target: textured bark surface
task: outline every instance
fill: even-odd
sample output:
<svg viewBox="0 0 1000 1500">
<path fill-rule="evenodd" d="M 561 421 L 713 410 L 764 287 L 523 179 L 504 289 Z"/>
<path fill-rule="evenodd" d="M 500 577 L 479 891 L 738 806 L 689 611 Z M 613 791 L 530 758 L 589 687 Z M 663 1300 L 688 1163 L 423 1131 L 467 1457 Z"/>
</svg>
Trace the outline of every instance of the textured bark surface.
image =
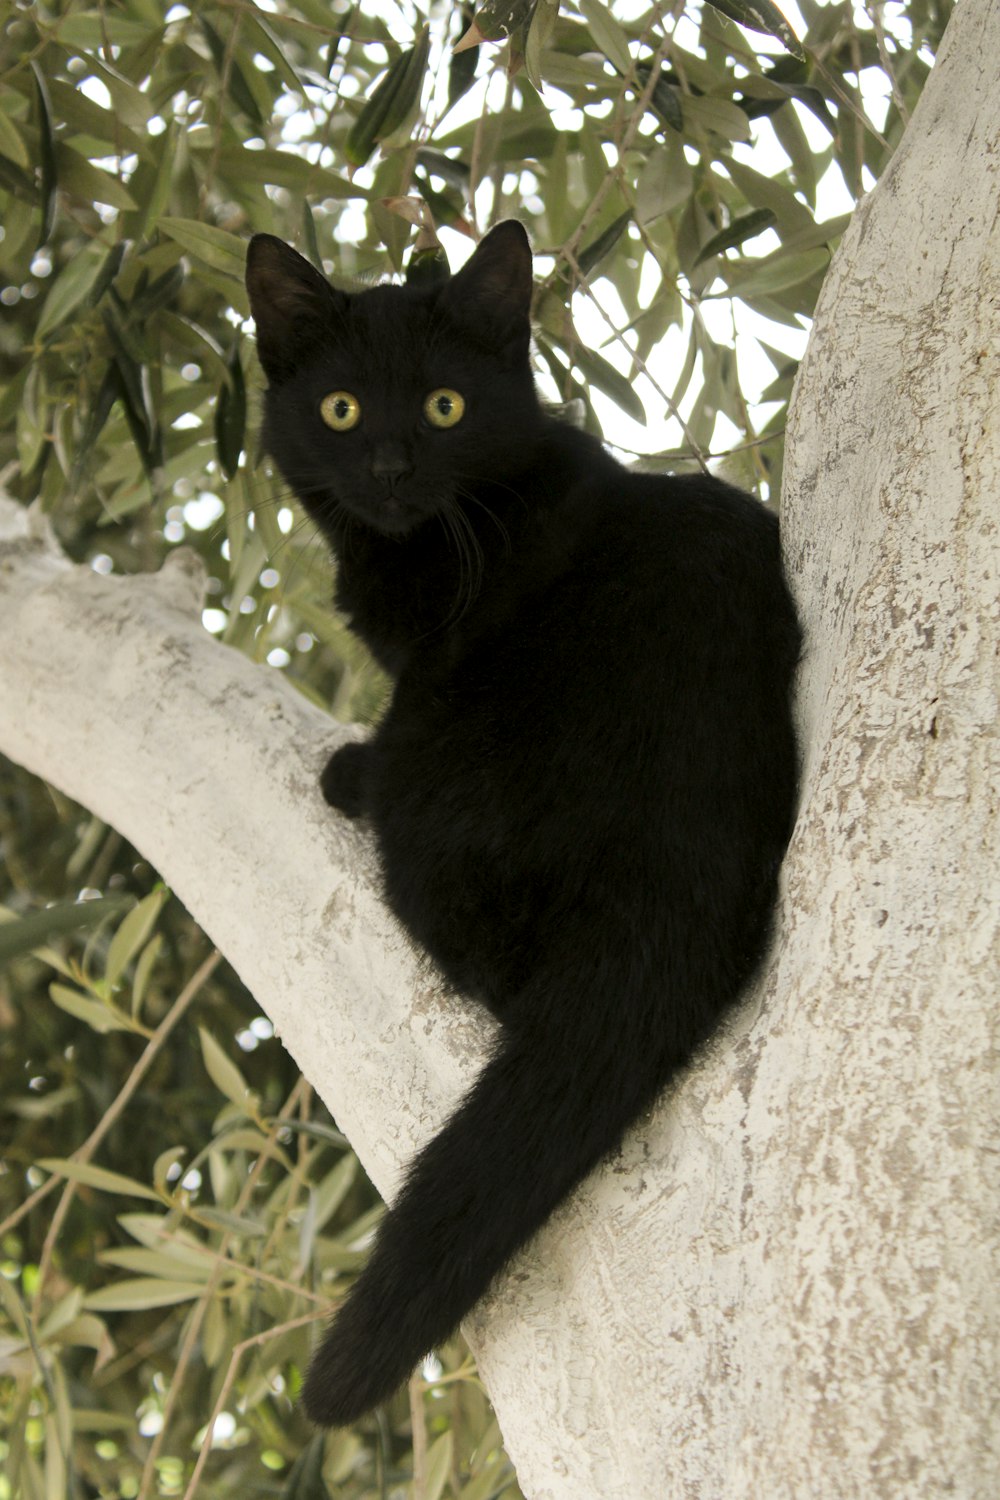
<svg viewBox="0 0 1000 1500">
<path fill-rule="evenodd" d="M 963 0 L 904 143 L 878 189 L 861 207 L 827 281 L 798 388 L 786 467 L 785 544 L 810 643 L 802 674 L 803 798 L 774 955 L 753 996 L 677 1089 L 556 1217 L 470 1320 L 470 1332 L 525 1493 L 533 1500 L 902 1500 L 943 1496 L 990 1500 L 1000 1492 L 997 1102 L 996 995 L 1000 956 L 998 667 L 1000 520 L 1000 35 L 988 0 Z M 198 587 L 178 558 L 156 578 L 107 579 L 70 566 L 26 533 L 23 512 L 0 511 L 0 748 L 93 809 L 140 847 L 235 965 L 352 1139 L 378 1187 L 390 1193 L 400 1165 L 439 1123 L 481 1060 L 487 1024 L 439 988 L 380 905 L 368 840 L 322 807 L 315 776 L 340 731 L 280 679 L 213 642 L 197 624 Z"/>
</svg>

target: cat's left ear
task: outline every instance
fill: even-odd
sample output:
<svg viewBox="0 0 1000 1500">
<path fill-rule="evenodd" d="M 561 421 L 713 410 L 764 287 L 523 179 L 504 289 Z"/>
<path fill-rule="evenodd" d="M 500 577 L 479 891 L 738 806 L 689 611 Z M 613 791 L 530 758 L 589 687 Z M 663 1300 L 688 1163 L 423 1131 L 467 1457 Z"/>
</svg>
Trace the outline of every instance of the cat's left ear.
<svg viewBox="0 0 1000 1500">
<path fill-rule="evenodd" d="M 492 342 L 512 353 L 526 355 L 530 338 L 530 313 L 533 285 L 531 248 L 525 229 L 517 220 L 508 220 L 497 225 L 483 238 L 473 255 L 444 288 L 442 298 L 446 305 L 465 322 L 474 326 Z"/>
<path fill-rule="evenodd" d="M 337 310 L 338 299 L 345 300 L 305 258 L 278 238 L 267 234 L 256 234 L 249 242 L 246 270 L 246 284 L 255 323 L 258 355 L 269 380 L 278 382 L 293 370 L 307 348 L 327 330 Z"/>
</svg>

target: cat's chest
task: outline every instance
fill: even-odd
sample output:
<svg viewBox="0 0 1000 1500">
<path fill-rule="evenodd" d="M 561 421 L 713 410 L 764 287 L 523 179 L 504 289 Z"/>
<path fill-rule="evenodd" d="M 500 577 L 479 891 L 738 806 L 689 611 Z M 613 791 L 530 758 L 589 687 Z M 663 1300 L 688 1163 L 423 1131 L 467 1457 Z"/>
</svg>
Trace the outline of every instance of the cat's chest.
<svg viewBox="0 0 1000 1500">
<path fill-rule="evenodd" d="M 536 647 L 539 616 L 559 597 L 572 562 L 565 548 L 480 546 L 465 552 L 422 555 L 417 548 L 372 549 L 362 558 L 344 553 L 338 571 L 337 606 L 386 671 L 398 679 L 405 670 L 436 686 L 481 675 L 482 664 L 501 657 L 518 657 Z"/>
</svg>

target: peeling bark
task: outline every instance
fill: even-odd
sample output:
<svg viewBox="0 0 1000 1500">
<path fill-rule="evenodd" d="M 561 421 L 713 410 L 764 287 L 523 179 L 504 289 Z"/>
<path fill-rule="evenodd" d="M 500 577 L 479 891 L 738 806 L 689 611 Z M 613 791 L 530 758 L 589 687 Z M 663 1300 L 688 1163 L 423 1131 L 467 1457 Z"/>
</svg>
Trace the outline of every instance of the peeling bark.
<svg viewBox="0 0 1000 1500">
<path fill-rule="evenodd" d="M 471 1318 L 468 1329 L 525 1493 L 533 1500 L 993 1499 L 1000 1486 L 996 1005 L 1000 950 L 998 580 L 1000 509 L 1000 46 L 989 0 L 962 0 L 906 138 L 878 188 L 860 207 L 829 274 L 797 389 L 786 463 L 785 547 L 809 637 L 800 690 L 805 785 L 774 954 L 753 994 L 674 1092 L 567 1204 Z M 320 763 L 342 733 L 279 677 L 213 642 L 197 624 L 198 584 L 178 557 L 156 577 L 101 578 L 60 558 L 14 506 L 0 508 L 0 748 L 114 824 L 148 857 L 235 965 L 353 1141 L 378 1187 L 390 1194 L 400 1166 L 440 1122 L 481 1061 L 488 1023 L 442 991 L 381 906 L 367 837 L 327 812 L 315 785 Z"/>
</svg>

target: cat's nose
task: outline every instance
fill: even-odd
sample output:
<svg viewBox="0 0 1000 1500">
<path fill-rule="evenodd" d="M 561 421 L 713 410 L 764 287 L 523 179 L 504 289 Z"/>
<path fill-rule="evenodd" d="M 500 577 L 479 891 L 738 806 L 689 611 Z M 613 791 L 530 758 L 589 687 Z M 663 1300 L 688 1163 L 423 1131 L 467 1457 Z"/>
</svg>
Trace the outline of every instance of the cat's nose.
<svg viewBox="0 0 1000 1500">
<path fill-rule="evenodd" d="M 371 472 L 373 477 L 385 483 L 390 490 L 412 471 L 412 466 L 406 453 L 402 446 L 393 444 L 376 449 L 371 464 Z"/>
</svg>

